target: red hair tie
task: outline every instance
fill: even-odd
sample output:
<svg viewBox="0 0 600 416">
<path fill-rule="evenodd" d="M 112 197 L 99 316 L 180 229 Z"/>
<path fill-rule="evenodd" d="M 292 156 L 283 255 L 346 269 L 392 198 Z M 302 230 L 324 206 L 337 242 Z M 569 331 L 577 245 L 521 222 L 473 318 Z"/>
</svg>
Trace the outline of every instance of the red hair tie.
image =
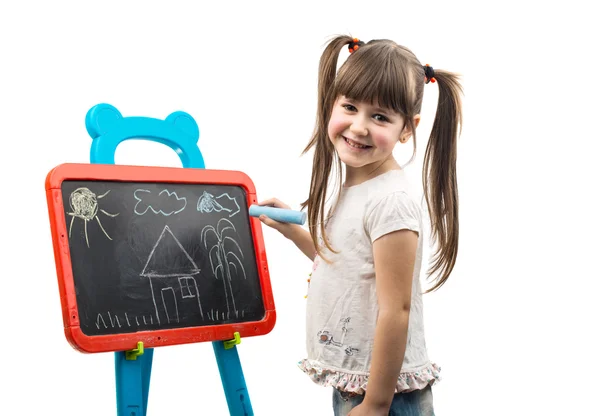
<svg viewBox="0 0 600 416">
<path fill-rule="evenodd" d="M 365 43 L 361 41 L 357 38 L 353 38 L 351 42 L 348 46 L 349 52 L 352 53 L 357 50 L 359 49 L 359 47 L 364 45 Z"/>
<path fill-rule="evenodd" d="M 428 64 L 424 65 L 426 66 L 423 66 L 425 73 L 425 83 L 427 84 L 430 82 L 434 83 L 436 82 L 434 69 Z"/>
</svg>

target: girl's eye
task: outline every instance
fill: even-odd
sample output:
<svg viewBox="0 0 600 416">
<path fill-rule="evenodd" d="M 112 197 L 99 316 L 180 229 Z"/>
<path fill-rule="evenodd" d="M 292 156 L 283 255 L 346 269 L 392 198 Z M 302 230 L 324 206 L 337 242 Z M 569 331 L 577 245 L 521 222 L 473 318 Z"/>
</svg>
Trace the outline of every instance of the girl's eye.
<svg viewBox="0 0 600 416">
<path fill-rule="evenodd" d="M 353 105 L 349 104 L 343 104 L 342 107 L 349 111 L 356 111 L 356 109 Z"/>
<path fill-rule="evenodd" d="M 380 114 L 375 114 L 373 117 L 378 121 L 382 122 L 386 122 L 389 121 L 388 118 Z"/>
</svg>

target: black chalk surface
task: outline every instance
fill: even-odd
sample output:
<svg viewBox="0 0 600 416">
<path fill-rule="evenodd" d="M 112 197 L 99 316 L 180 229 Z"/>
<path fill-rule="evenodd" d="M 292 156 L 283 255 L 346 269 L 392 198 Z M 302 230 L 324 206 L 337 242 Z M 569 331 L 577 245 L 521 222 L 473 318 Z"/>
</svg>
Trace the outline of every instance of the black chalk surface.
<svg viewBox="0 0 600 416">
<path fill-rule="evenodd" d="M 265 313 L 249 217 L 247 195 L 241 186 L 221 185 L 65 180 L 61 187 L 80 326 L 83 333 L 89 336 L 128 333 L 142 331 L 239 323 L 263 320 Z"/>
</svg>

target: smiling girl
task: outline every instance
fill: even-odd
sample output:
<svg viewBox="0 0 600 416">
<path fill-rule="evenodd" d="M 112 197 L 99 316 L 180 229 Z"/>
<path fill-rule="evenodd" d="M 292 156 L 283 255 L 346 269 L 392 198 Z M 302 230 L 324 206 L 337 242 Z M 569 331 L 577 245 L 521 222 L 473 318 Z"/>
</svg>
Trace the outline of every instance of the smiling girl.
<svg viewBox="0 0 600 416">
<path fill-rule="evenodd" d="M 457 257 L 459 228 L 456 171 L 457 141 L 462 118 L 460 85 L 455 74 L 421 64 L 412 52 L 390 40 L 375 40 L 365 43 L 347 36 L 338 36 L 328 44 L 320 60 L 318 109 L 315 132 L 304 152 L 314 149 L 313 170 L 308 200 L 302 206 L 308 210 L 309 233 L 297 225 L 278 222 L 263 216 L 260 221 L 280 232 L 314 262 L 307 303 L 306 333 L 308 356 L 299 363 L 300 367 L 316 384 L 333 387 L 334 415 L 434 415 L 431 385 L 439 379 L 440 368 L 429 359 L 424 334 L 422 293 L 420 281 L 423 246 L 423 210 L 404 172 L 393 156 L 394 147 L 413 141 L 413 157 L 416 150 L 416 128 L 419 122 L 425 84 L 434 83 L 439 87 L 439 99 L 432 130 L 426 149 L 423 171 L 424 193 L 431 222 L 432 237 L 437 246 L 429 273 L 436 276 L 433 291 L 445 283 L 453 269 Z M 326 196 L 335 163 L 339 175 L 335 203 L 326 211 Z M 336 74 L 338 55 L 346 45 L 352 53 Z M 290 208 L 276 198 L 259 203 L 284 208 Z"/>
</svg>

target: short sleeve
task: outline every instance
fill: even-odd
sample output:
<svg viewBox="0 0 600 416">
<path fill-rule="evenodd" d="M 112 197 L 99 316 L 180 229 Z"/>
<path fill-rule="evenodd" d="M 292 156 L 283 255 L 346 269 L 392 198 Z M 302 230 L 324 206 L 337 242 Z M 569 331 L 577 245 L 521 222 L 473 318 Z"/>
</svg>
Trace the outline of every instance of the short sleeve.
<svg viewBox="0 0 600 416">
<path fill-rule="evenodd" d="M 365 229 L 372 243 L 385 234 L 404 229 L 412 230 L 420 234 L 421 230 L 421 217 L 422 215 L 420 206 L 404 192 L 400 191 L 389 194 L 376 203 L 374 207 L 366 212 L 365 225 Z"/>
</svg>

